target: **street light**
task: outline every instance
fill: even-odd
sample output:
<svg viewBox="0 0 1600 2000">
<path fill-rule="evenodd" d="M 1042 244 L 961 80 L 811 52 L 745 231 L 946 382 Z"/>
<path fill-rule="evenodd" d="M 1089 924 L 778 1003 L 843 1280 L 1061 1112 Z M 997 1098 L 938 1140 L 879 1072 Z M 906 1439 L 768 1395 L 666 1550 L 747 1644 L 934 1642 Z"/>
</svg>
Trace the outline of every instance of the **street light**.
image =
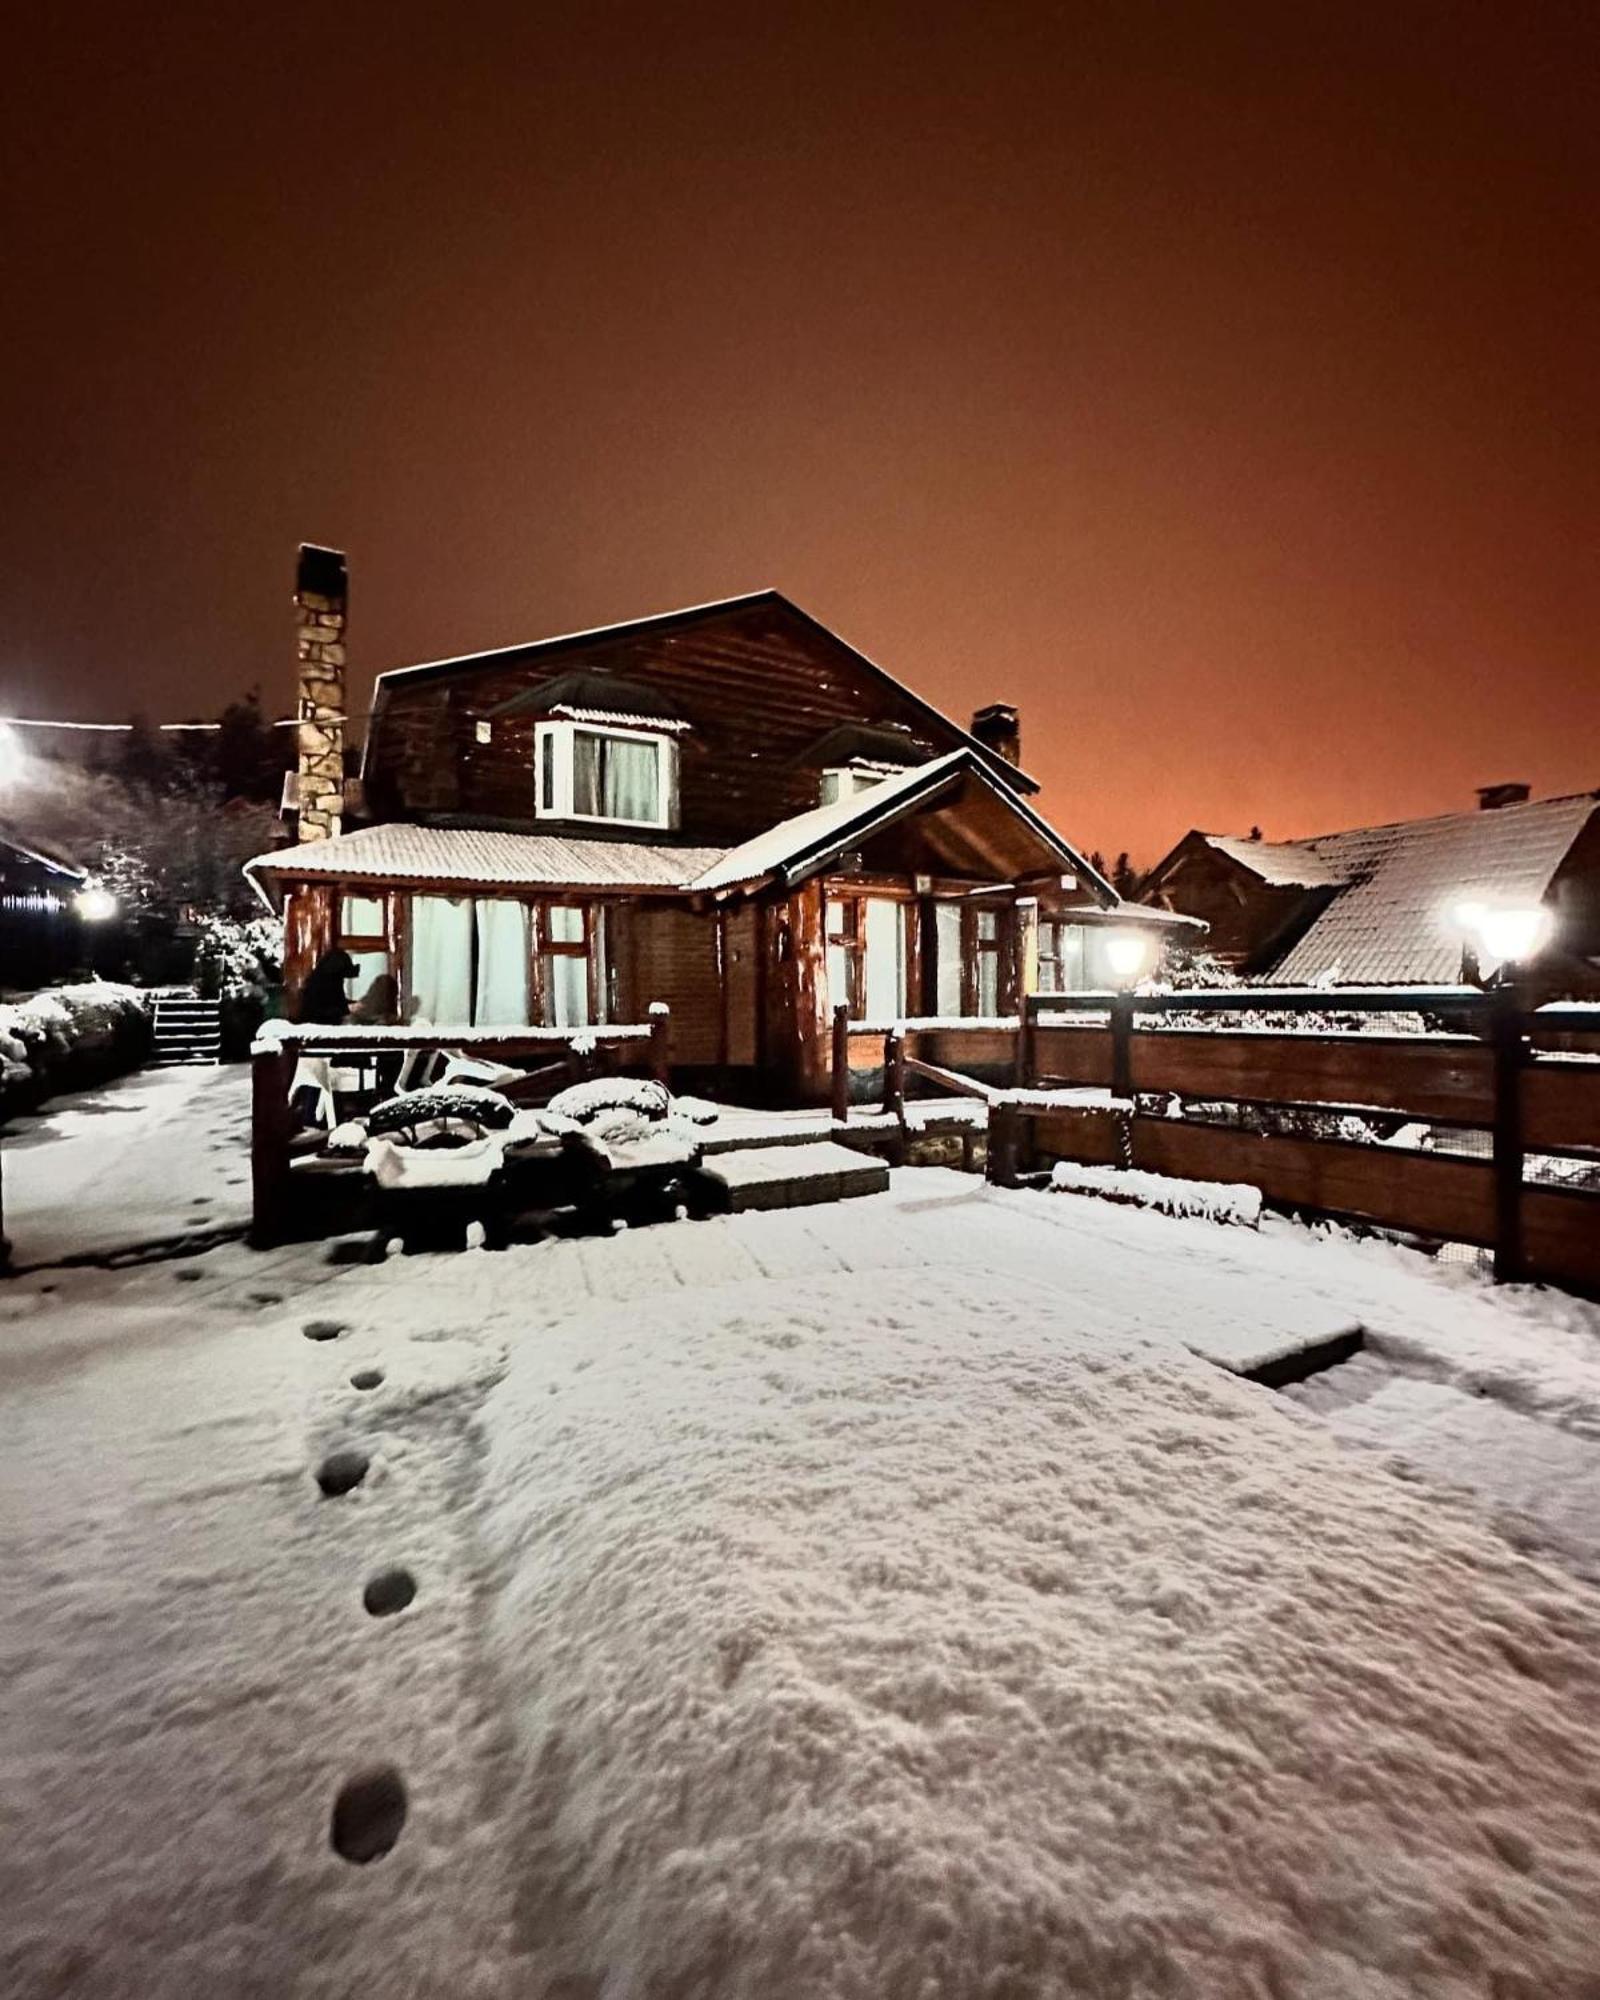
<svg viewBox="0 0 1600 2000">
<path fill-rule="evenodd" d="M 1552 912 L 1542 904 L 1502 903 L 1466 898 L 1455 905 L 1452 914 L 1456 927 L 1466 935 L 1474 957 L 1486 965 L 1515 966 L 1533 959 L 1550 943 L 1556 925 Z"/>
<path fill-rule="evenodd" d="M 1112 931 L 1105 941 L 1106 961 L 1113 975 L 1119 983 L 1131 986 L 1145 969 L 1150 955 L 1150 941 L 1145 932 L 1134 930 Z"/>
<path fill-rule="evenodd" d="M 96 924 L 108 921 L 117 914 L 118 906 L 115 896 L 101 884 L 90 882 L 74 898 L 73 906 L 77 915 L 86 922 Z"/>
</svg>

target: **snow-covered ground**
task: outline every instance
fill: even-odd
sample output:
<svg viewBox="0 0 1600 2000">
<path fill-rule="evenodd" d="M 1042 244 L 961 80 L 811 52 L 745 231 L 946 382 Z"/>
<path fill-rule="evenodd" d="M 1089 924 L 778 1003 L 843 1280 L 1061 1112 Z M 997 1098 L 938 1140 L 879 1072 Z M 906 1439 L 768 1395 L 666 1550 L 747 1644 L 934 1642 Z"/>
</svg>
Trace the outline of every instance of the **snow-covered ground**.
<svg viewBox="0 0 1600 2000">
<path fill-rule="evenodd" d="M 18 1267 L 46 1264 L 68 1257 L 104 1255 L 159 1239 L 244 1226 L 249 1220 L 249 1146 L 250 1078 L 247 1065 L 225 1067 L 172 1067 L 139 1071 L 96 1089 L 53 1099 L 38 1112 L 10 1120 L 0 1144 L 5 1229 Z"/>
<path fill-rule="evenodd" d="M 1568 1517 L 1600 1435 L 1600 1315 L 1540 1293 L 1495 1294 L 1403 1255 L 1269 1221 L 1259 1234 L 917 1170 L 862 1201 L 456 1256 L 339 1267 L 318 1248 L 213 1252 L 130 1270 L 34 1272 L 0 1288 L 0 1991 L 105 1996 L 758 1996 L 1534 1996 L 1592 1996 L 1600 1889 L 1600 1596 L 1564 1568 L 1600 1545 L 1600 1523 Z M 1419 1453 L 1405 1477 L 1310 1413 L 1199 1358 L 1250 1338 L 1271 1346 L 1358 1320 L 1371 1331 L 1372 1394 L 1340 1396 L 1334 1422 Z M 1561 1520 L 1540 1522 L 1538 1480 L 1471 1498 L 1441 1484 L 1420 1388 L 1491 1411 L 1563 1461 Z M 329 1823 L 343 1785 L 391 1769 L 408 1807 L 391 1852 L 364 1868 L 331 1851 Z M 399 1566 L 416 1595 L 391 1616 L 364 1609 L 363 1589 Z M 1411 1408 L 1377 1421 L 1397 1382 Z"/>
</svg>

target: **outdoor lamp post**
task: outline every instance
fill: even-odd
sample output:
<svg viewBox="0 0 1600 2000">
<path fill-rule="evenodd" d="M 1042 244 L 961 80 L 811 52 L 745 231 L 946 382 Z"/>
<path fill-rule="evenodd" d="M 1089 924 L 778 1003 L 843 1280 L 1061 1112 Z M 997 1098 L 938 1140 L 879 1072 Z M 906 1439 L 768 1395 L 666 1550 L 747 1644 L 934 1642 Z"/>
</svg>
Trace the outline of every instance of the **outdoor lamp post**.
<svg viewBox="0 0 1600 2000">
<path fill-rule="evenodd" d="M 1542 904 L 1500 903 L 1469 899 L 1457 903 L 1452 912 L 1453 920 L 1467 942 L 1468 976 L 1481 977 L 1484 971 L 1498 968 L 1507 979 L 1514 976 L 1517 968 L 1537 956 L 1550 941 L 1555 929 L 1552 912 Z"/>
<path fill-rule="evenodd" d="M 1105 949 L 1106 962 L 1119 986 L 1131 988 L 1146 968 L 1150 955 L 1150 940 L 1145 932 L 1134 930 L 1112 931 L 1106 940 Z"/>
<path fill-rule="evenodd" d="M 108 921 L 116 915 L 118 907 L 116 899 L 112 893 L 101 884 L 90 882 L 74 897 L 73 906 L 75 913 L 84 921 L 91 924 L 98 924 Z"/>
</svg>

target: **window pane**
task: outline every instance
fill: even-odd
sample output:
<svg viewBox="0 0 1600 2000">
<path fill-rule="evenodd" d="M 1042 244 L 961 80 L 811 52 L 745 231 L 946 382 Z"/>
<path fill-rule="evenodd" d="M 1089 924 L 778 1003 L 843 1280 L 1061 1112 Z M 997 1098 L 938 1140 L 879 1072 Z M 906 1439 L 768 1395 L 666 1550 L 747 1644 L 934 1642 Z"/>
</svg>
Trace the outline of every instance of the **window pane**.
<svg viewBox="0 0 1600 2000">
<path fill-rule="evenodd" d="M 481 899 L 476 903 L 477 963 L 474 1021 L 477 1026 L 526 1026 L 529 1022 L 530 978 L 530 912 L 524 904 L 504 899 Z"/>
<path fill-rule="evenodd" d="M 589 1026 L 588 992 L 588 961 L 586 956 L 562 954 L 546 956 L 543 961 L 546 998 L 547 1025 L 564 1028 Z"/>
<path fill-rule="evenodd" d="M 978 910 L 977 915 L 977 935 L 980 940 L 992 941 L 997 938 L 998 913 L 993 910 Z"/>
<path fill-rule="evenodd" d="M 956 1018 L 962 1014 L 962 980 L 961 913 L 959 905 L 947 901 L 936 905 L 935 921 L 937 972 L 937 1008 L 940 1018 Z"/>
<path fill-rule="evenodd" d="M 828 1012 L 831 1021 L 832 1010 L 842 1004 L 849 1004 L 850 998 L 848 979 L 848 954 L 844 945 L 839 942 L 830 942 L 827 947 L 826 962 L 828 989 Z"/>
<path fill-rule="evenodd" d="M 978 979 L 978 1013 L 982 1016 L 993 1017 L 999 1014 L 999 953 L 991 951 L 979 953 L 977 961 Z"/>
<path fill-rule="evenodd" d="M 607 1024 L 617 1018 L 611 1004 L 610 982 L 611 972 L 608 944 L 608 926 L 605 905 L 592 906 L 590 914 L 590 954 L 595 967 L 594 990 L 597 997 L 596 1019 L 599 1024 Z"/>
<path fill-rule="evenodd" d="M 342 900 L 340 921 L 342 934 L 351 937 L 383 936 L 385 930 L 385 908 L 381 898 L 347 894 Z"/>
<path fill-rule="evenodd" d="M 874 897 L 866 899 L 865 982 L 865 1018 L 882 1022 L 898 1018 L 904 1011 L 905 962 L 903 906 L 894 900 Z"/>
<path fill-rule="evenodd" d="M 346 981 L 346 993 L 352 1008 L 364 1021 L 376 1023 L 392 1022 L 397 1011 L 397 991 L 390 969 L 388 953 L 383 951 L 350 952 L 356 968 L 356 976 Z"/>
<path fill-rule="evenodd" d="M 601 771 L 603 739 L 592 732 L 574 732 L 572 739 L 572 811 L 577 814 L 599 816 L 601 812 Z"/>
<path fill-rule="evenodd" d="M 551 943 L 582 944 L 585 938 L 584 913 L 580 906 L 549 906 L 546 911 L 547 937 Z"/>
<path fill-rule="evenodd" d="M 473 904 L 470 899 L 417 895 L 411 899 L 409 990 L 410 1013 L 414 1021 L 461 1026 L 471 1024 L 473 927 Z"/>
<path fill-rule="evenodd" d="M 1057 931 L 1060 962 L 1060 983 L 1056 990 L 1064 992 L 1087 991 L 1088 933 L 1086 927 L 1079 925 L 1060 925 Z"/>
<path fill-rule="evenodd" d="M 820 798 L 822 805 L 834 804 L 842 795 L 842 786 L 845 774 L 837 769 L 823 771 L 821 783 Z"/>
<path fill-rule="evenodd" d="M 659 782 L 660 744 L 614 737 L 604 739 L 602 809 L 605 817 L 652 822 L 660 817 Z"/>
<path fill-rule="evenodd" d="M 546 730 L 541 739 L 540 784 L 540 808 L 547 813 L 555 811 L 555 766 L 556 740 L 553 732 Z"/>
</svg>

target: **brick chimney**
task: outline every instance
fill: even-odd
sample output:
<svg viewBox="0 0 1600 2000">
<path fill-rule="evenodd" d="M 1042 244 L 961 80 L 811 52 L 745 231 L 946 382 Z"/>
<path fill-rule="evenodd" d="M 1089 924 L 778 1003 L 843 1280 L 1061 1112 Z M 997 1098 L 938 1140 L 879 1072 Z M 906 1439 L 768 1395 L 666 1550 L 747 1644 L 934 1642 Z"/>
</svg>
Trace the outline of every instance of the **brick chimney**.
<svg viewBox="0 0 1600 2000">
<path fill-rule="evenodd" d="M 1512 781 L 1500 783 L 1478 788 L 1476 793 L 1480 810 L 1496 810 L 1503 807 L 1528 802 L 1531 792 L 1529 783 Z"/>
<path fill-rule="evenodd" d="M 984 746 L 1015 765 L 1020 765 L 1020 727 L 1018 711 L 1012 704 L 998 702 L 989 704 L 975 712 L 971 720 L 970 733 Z"/>
<path fill-rule="evenodd" d="M 315 545 L 300 545 L 295 596 L 298 663 L 298 766 L 296 788 L 299 841 L 304 842 L 336 836 L 340 832 L 344 790 L 344 742 L 347 591 L 347 567 L 343 553 Z"/>
</svg>

